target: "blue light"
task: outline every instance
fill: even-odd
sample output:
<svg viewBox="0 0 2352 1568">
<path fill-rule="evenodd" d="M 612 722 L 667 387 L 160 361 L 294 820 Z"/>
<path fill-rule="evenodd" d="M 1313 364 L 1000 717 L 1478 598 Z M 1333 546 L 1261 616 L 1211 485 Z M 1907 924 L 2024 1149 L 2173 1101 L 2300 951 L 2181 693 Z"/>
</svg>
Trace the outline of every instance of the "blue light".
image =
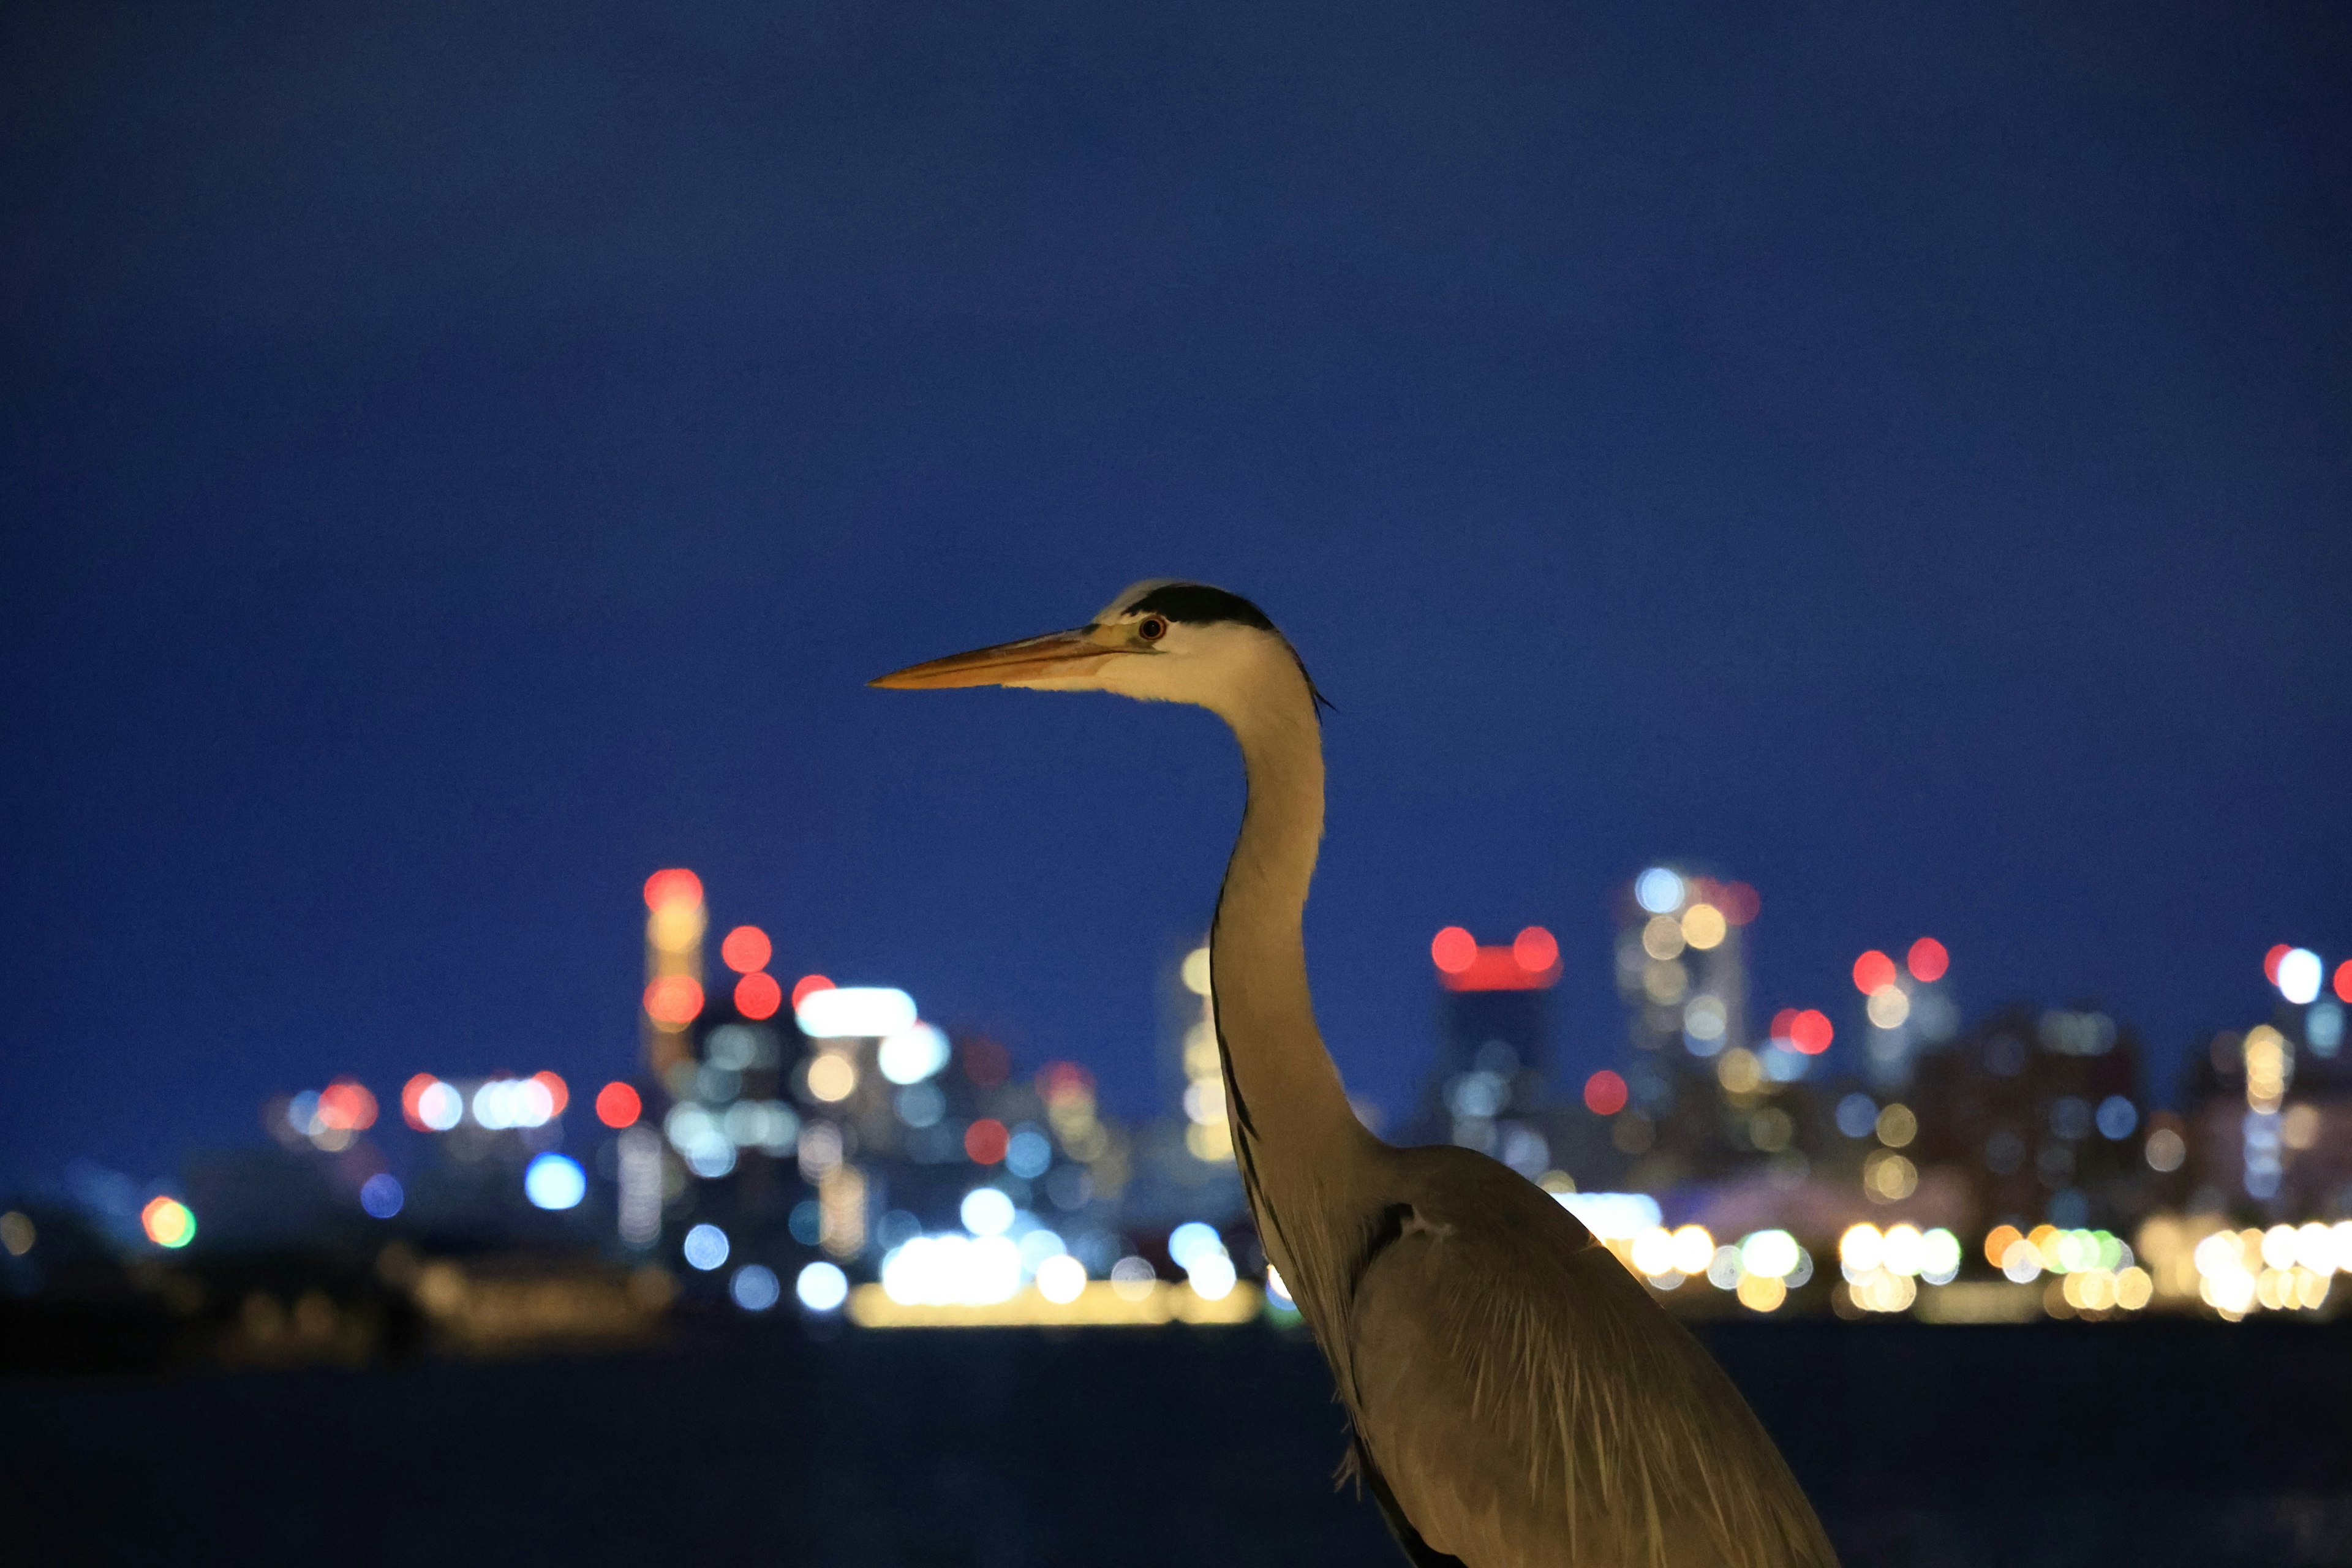
<svg viewBox="0 0 2352 1568">
<path fill-rule="evenodd" d="M 1178 1267 L 1191 1272 L 1197 1258 L 1211 1255 L 1223 1255 L 1224 1248 L 1217 1231 L 1204 1222 L 1193 1221 L 1178 1226 L 1170 1236 L 1168 1246 L 1171 1258 Z"/>
<path fill-rule="evenodd" d="M 1856 1091 L 1843 1098 L 1835 1109 L 1835 1121 L 1840 1131 L 1847 1137 L 1859 1139 L 1869 1135 L 1875 1128 L 1879 1107 L 1866 1095 Z"/>
<path fill-rule="evenodd" d="M 1683 879 L 1672 870 L 1660 867 L 1647 869 L 1637 879 L 1634 889 L 1636 900 L 1644 910 L 1654 915 L 1673 913 L 1681 908 L 1685 896 Z"/>
<path fill-rule="evenodd" d="M 815 1262 L 805 1266 L 797 1278 L 794 1292 L 804 1308 L 816 1312 L 830 1312 L 838 1309 L 846 1299 L 848 1289 L 847 1278 L 839 1268 L 828 1262 Z"/>
<path fill-rule="evenodd" d="M 730 1292 L 736 1304 L 746 1311 L 761 1312 L 773 1307 L 782 1295 L 780 1284 L 774 1272 L 762 1265 L 751 1264 L 738 1270 L 730 1281 Z"/>
<path fill-rule="evenodd" d="M 404 1188 L 397 1179 L 387 1173 L 379 1173 L 369 1177 L 361 1188 L 360 1200 L 363 1210 L 372 1216 L 380 1219 L 389 1219 L 397 1215 L 403 1206 L 404 1199 Z"/>
<path fill-rule="evenodd" d="M 1044 1173 L 1050 1165 L 1052 1157 L 1051 1144 L 1044 1133 L 1033 1127 L 1024 1126 L 1013 1132 L 1008 1142 L 1004 1163 L 1013 1174 L 1026 1179 L 1033 1179 Z"/>
<path fill-rule="evenodd" d="M 585 1171 L 574 1161 L 561 1153 L 546 1152 L 535 1156 L 525 1170 L 524 1187 L 528 1200 L 541 1210 L 566 1210 L 580 1205 L 586 1193 Z"/>
<path fill-rule="evenodd" d="M 2117 1093 L 2100 1102 L 2095 1117 L 2096 1124 L 2101 1133 L 2110 1141 L 2121 1141 L 2132 1132 L 2138 1121 L 2137 1110 L 2128 1099 Z"/>
<path fill-rule="evenodd" d="M 693 1268 L 706 1272 L 717 1269 L 726 1262 L 730 1251 L 730 1241 L 724 1231 L 715 1225 L 701 1222 L 691 1228 L 684 1239 L 682 1248 L 684 1258 Z"/>
</svg>

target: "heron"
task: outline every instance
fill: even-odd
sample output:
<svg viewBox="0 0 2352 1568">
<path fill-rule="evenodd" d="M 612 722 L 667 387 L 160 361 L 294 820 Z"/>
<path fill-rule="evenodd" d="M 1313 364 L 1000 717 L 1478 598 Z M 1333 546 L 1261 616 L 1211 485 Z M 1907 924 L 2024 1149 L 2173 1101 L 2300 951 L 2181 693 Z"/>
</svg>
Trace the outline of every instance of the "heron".
<svg viewBox="0 0 2352 1568">
<path fill-rule="evenodd" d="M 1328 1365 L 1349 1434 L 1339 1472 L 1369 1491 L 1411 1564 L 1477 1568 L 1777 1568 L 1836 1563 L 1808 1499 L 1735 1385 L 1696 1340 L 1553 1195 L 1484 1153 L 1452 1146 L 1391 1147 L 1359 1121 L 1313 1016 L 1302 925 L 1326 816 L 1320 696 L 1294 647 L 1262 610 L 1240 595 L 1197 582 L 1150 580 L 1129 586 L 1083 626 L 919 663 L 871 682 L 888 689 L 983 687 L 1096 691 L 1207 708 L 1230 728 L 1242 753 L 1246 805 L 1217 900 L 1210 942 L 1211 1001 L 1237 1166 L 1260 1237 Z"/>
</svg>

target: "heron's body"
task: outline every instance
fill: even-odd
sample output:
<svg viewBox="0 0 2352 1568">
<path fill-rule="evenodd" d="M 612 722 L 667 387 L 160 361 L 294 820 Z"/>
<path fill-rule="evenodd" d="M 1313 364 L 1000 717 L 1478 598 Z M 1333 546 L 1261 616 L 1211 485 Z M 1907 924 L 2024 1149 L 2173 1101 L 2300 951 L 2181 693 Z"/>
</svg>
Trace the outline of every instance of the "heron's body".
<svg viewBox="0 0 2352 1568">
<path fill-rule="evenodd" d="M 1352 1463 L 1414 1563 L 1493 1568 L 1831 1565 L 1835 1561 L 1809 1504 L 1741 1396 L 1696 1342 L 1550 1196 L 1486 1156 L 1454 1148 L 1392 1149 L 1358 1123 L 1315 1025 L 1307 978 L 1301 921 L 1323 827 L 1324 775 L 1315 694 L 1292 649 L 1247 601 L 1201 585 L 1142 584 L 1124 594 L 1084 629 L 916 666 L 878 684 L 913 686 L 996 684 L 1101 690 L 1210 707 L 1230 724 L 1242 749 L 1249 797 L 1212 931 L 1213 999 L 1239 1165 L 1261 1236 L 1325 1353 L 1355 1432 Z"/>
</svg>

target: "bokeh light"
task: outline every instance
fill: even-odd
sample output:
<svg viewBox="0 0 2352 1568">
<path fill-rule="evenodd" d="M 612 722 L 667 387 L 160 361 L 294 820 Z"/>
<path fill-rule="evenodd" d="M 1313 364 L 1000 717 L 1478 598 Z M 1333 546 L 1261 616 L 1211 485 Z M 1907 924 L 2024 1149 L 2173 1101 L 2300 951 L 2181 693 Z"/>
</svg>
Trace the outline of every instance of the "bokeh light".
<svg viewBox="0 0 2352 1568">
<path fill-rule="evenodd" d="M 1623 1109 L 1628 1100 L 1628 1088 L 1623 1078 L 1613 1070 L 1603 1069 L 1594 1072 L 1587 1080 L 1583 1091 L 1584 1104 L 1594 1113 L 1604 1116 L 1613 1115 Z"/>
<path fill-rule="evenodd" d="M 1559 948 L 1557 941 L 1548 930 L 1539 926 L 1530 926 L 1522 930 L 1515 939 L 1512 949 L 1514 960 L 1520 968 L 1532 973 L 1546 973 L 1559 963 Z"/>
<path fill-rule="evenodd" d="M 404 1193 L 400 1182 L 388 1173 L 379 1172 L 368 1177 L 360 1189 L 360 1201 L 363 1211 L 376 1219 L 389 1219 L 398 1215 L 404 1205 Z"/>
<path fill-rule="evenodd" d="M 1853 967 L 1852 975 L 1854 985 L 1866 997 L 1895 984 L 1896 968 L 1892 957 L 1874 948 L 1859 955 Z"/>
<path fill-rule="evenodd" d="M 1441 930 L 1431 942 L 1432 961 L 1439 970 L 1448 974 L 1458 974 L 1467 972 L 1477 960 L 1477 944 L 1471 933 L 1458 926 L 1449 926 Z"/>
<path fill-rule="evenodd" d="M 2285 1001 L 2297 1005 L 2306 1005 L 2316 999 L 2322 985 L 2324 967 L 2318 955 L 2311 950 L 2298 947 L 2292 949 L 2281 957 L 2276 966 L 2275 984 Z"/>
<path fill-rule="evenodd" d="M 763 1265 L 753 1263 L 738 1269 L 730 1281 L 730 1296 L 739 1307 L 749 1312 L 763 1312 L 772 1308 L 781 1298 L 781 1285 L 774 1272 Z"/>
<path fill-rule="evenodd" d="M 727 1234 L 718 1226 L 703 1221 L 690 1227 L 682 1241 L 681 1249 L 684 1259 L 690 1267 L 704 1272 L 713 1271 L 724 1265 L 730 1252 L 730 1244 Z"/>
<path fill-rule="evenodd" d="M 1788 1038 L 1797 1051 L 1809 1056 L 1818 1056 L 1828 1049 L 1834 1037 L 1834 1028 L 1826 1015 L 1816 1009 L 1805 1009 L 1795 1014 L 1790 1024 Z"/>
<path fill-rule="evenodd" d="M 646 985 L 644 994 L 644 1011 L 657 1024 L 672 1028 L 681 1028 L 702 1012 L 705 999 L 702 985 L 691 976 L 684 974 L 658 975 Z"/>
<path fill-rule="evenodd" d="M 143 1232 L 150 1241 L 163 1247 L 174 1249 L 184 1247 L 192 1242 L 196 1233 L 195 1216 L 187 1205 L 170 1196 L 158 1196 L 149 1201 L 141 1210 L 140 1218 Z"/>
<path fill-rule="evenodd" d="M 736 1011 L 746 1019 L 763 1021 L 774 1016 L 782 1004 L 782 993 L 779 983 L 771 975 L 761 971 L 741 975 L 732 990 Z"/>
<path fill-rule="evenodd" d="M 772 954 L 772 944 L 765 932 L 756 926 L 743 925 L 730 930 L 720 943 L 720 957 L 727 966 L 739 973 L 747 974 L 765 969 Z"/>
<path fill-rule="evenodd" d="M 1941 980 L 1948 970 L 1948 952 L 1941 942 L 1931 937 L 1923 936 L 1912 944 L 1906 956 L 1906 966 L 1914 978 L 1923 983 L 1933 983 Z"/>
<path fill-rule="evenodd" d="M 642 1100 L 636 1089 L 627 1083 L 616 1080 L 606 1084 L 598 1093 L 593 1108 L 599 1121 L 607 1127 L 620 1129 L 634 1125 L 642 1114 Z"/>
<path fill-rule="evenodd" d="M 848 1279 L 843 1270 L 832 1263 L 820 1261 L 804 1266 L 795 1280 L 795 1296 L 804 1308 L 814 1312 L 829 1313 L 842 1307 L 848 1295 Z"/>
<path fill-rule="evenodd" d="M 1002 1162 L 1007 1151 L 1009 1133 L 1003 1123 L 992 1118 L 982 1118 L 974 1121 L 966 1130 L 964 1146 L 967 1156 L 976 1163 L 990 1165 Z"/>
<path fill-rule="evenodd" d="M 1682 907 L 1685 896 L 1685 886 L 1681 876 L 1667 868 L 1660 867 L 1646 869 L 1635 879 L 1634 891 L 1635 900 L 1644 911 L 1654 915 L 1672 914 Z"/>
<path fill-rule="evenodd" d="M 644 888 L 644 900 L 648 910 L 656 912 L 674 906 L 700 904 L 703 900 L 703 889 L 698 878 L 692 871 L 682 868 L 668 868 L 656 871 L 647 879 Z"/>
<path fill-rule="evenodd" d="M 542 1210 L 558 1211 L 574 1208 L 583 1200 L 586 1190 L 586 1175 L 580 1164 L 566 1155 L 551 1152 L 535 1155 L 526 1168 L 524 1182 L 526 1197 L 535 1206 Z"/>
</svg>

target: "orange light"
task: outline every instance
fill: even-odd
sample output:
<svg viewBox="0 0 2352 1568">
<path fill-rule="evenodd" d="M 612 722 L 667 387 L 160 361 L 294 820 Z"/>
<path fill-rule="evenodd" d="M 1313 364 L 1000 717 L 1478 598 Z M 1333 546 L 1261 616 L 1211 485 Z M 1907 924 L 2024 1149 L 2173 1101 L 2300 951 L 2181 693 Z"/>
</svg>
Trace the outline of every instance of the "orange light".
<svg viewBox="0 0 2352 1568">
<path fill-rule="evenodd" d="M 1797 1050 L 1805 1055 L 1820 1055 L 1827 1049 L 1832 1041 L 1834 1033 L 1832 1025 L 1824 1014 L 1815 1009 L 1806 1009 L 1796 1014 L 1790 1026 L 1789 1038 Z"/>
<path fill-rule="evenodd" d="M 1523 930 L 1513 942 L 1513 958 L 1519 967 L 1532 973 L 1541 973 L 1552 970 L 1559 962 L 1559 947 L 1556 940 L 1549 931 L 1539 926 L 1531 926 Z"/>
<path fill-rule="evenodd" d="M 1987 1237 L 1983 1253 L 1995 1268 L 2000 1268 L 2009 1247 L 2024 1239 L 2023 1235 L 2013 1226 L 2003 1224 L 1995 1227 Z"/>
<path fill-rule="evenodd" d="M 635 1125 L 642 1112 L 642 1100 L 636 1090 L 627 1083 L 616 1080 L 608 1083 L 599 1091 L 594 1103 L 594 1110 L 600 1121 L 608 1127 L 619 1129 Z"/>
<path fill-rule="evenodd" d="M 431 1073 L 418 1073 L 406 1082 L 402 1090 L 400 1098 L 404 1120 L 412 1129 L 421 1131 L 433 1131 L 422 1118 L 420 1108 L 422 1095 L 439 1082 Z"/>
<path fill-rule="evenodd" d="M 821 991 L 835 989 L 835 984 L 830 979 L 821 974 L 814 973 L 803 976 L 797 981 L 789 996 L 795 1011 L 809 994 Z"/>
<path fill-rule="evenodd" d="M 1866 952 L 1854 962 L 1852 973 L 1856 989 L 1867 996 L 1894 984 L 1896 977 L 1896 967 L 1891 957 L 1874 948 Z"/>
<path fill-rule="evenodd" d="M 317 1113 L 320 1124 L 327 1128 L 341 1131 L 362 1131 L 373 1125 L 379 1108 L 373 1094 L 354 1079 L 341 1079 L 333 1081 L 320 1092 Z"/>
<path fill-rule="evenodd" d="M 1456 926 L 1449 926 L 1440 931 L 1433 940 L 1431 949 L 1433 962 L 1441 972 L 1449 974 L 1459 974 L 1468 970 L 1476 961 L 1478 950 L 1476 942 L 1465 929 Z"/>
<path fill-rule="evenodd" d="M 681 1028 L 698 1016 L 704 1005 L 704 993 L 698 982 L 687 974 L 660 975 L 646 985 L 644 997 L 645 1011 L 656 1023 L 673 1029 Z"/>
<path fill-rule="evenodd" d="M 2348 959 L 2340 963 L 2334 975 L 2333 987 L 2338 998 L 2347 1003 L 2352 1003 L 2352 959 Z"/>
<path fill-rule="evenodd" d="M 964 1139 L 965 1151 L 971 1161 L 983 1165 L 992 1165 L 1003 1160 L 1008 1146 L 1009 1133 L 1003 1123 L 993 1119 L 984 1118 L 973 1121 L 967 1130 Z"/>
<path fill-rule="evenodd" d="M 733 999 L 737 1011 L 746 1018 L 757 1021 L 772 1017 L 782 1005 L 782 994 L 780 984 L 763 971 L 744 973 L 734 987 Z"/>
<path fill-rule="evenodd" d="M 698 878 L 689 870 L 682 868 L 667 868 L 655 872 L 645 884 L 644 898 L 648 910 L 657 911 L 673 904 L 699 905 L 703 900 L 703 889 Z"/>
<path fill-rule="evenodd" d="M 2269 949 L 2263 960 L 2263 973 L 2267 984 L 2276 986 L 2280 963 L 2289 952 L 2293 951 L 2291 944 L 2281 942 Z"/>
<path fill-rule="evenodd" d="M 1907 966 L 1912 976 L 1922 983 L 1931 983 L 1940 980 L 1948 970 L 1948 953 L 1943 943 L 1932 938 L 1924 936 L 1913 943 L 1906 956 Z"/>
<path fill-rule="evenodd" d="M 1047 1064 L 1041 1071 L 1038 1079 L 1042 1095 L 1049 1105 L 1059 1105 L 1093 1099 L 1095 1086 L 1092 1075 L 1083 1067 L 1072 1062 L 1058 1061 Z"/>
<path fill-rule="evenodd" d="M 194 1215 L 186 1205 L 169 1196 L 157 1196 L 142 1207 L 141 1215 L 142 1229 L 150 1240 L 157 1245 L 171 1248 L 184 1247 L 193 1239 L 196 1227 Z"/>
<path fill-rule="evenodd" d="M 563 1079 L 550 1069 L 532 1074 L 531 1080 L 545 1089 L 550 1100 L 550 1116 L 561 1115 L 567 1107 L 569 1099 L 568 1086 Z"/>
<path fill-rule="evenodd" d="M 1769 1032 L 1769 1037 L 1777 1040 L 1792 1040 L 1792 1029 L 1799 1014 L 1798 1010 L 1791 1008 L 1783 1008 L 1774 1015 Z"/>
<path fill-rule="evenodd" d="M 1721 911 L 1729 924 L 1736 927 L 1749 924 L 1760 911 L 1760 897 L 1753 887 L 1742 881 L 1720 886 L 1713 901 Z"/>
<path fill-rule="evenodd" d="M 732 929 L 722 941 L 720 952 L 723 962 L 737 973 L 747 974 L 765 968 L 772 954 L 772 945 L 768 936 L 757 927 L 745 925 Z"/>
<path fill-rule="evenodd" d="M 1613 1115 L 1623 1109 L 1628 1098 L 1627 1085 L 1622 1076 L 1612 1070 L 1602 1069 L 1591 1075 L 1583 1088 L 1583 1100 L 1589 1110 L 1601 1116 Z"/>
</svg>

